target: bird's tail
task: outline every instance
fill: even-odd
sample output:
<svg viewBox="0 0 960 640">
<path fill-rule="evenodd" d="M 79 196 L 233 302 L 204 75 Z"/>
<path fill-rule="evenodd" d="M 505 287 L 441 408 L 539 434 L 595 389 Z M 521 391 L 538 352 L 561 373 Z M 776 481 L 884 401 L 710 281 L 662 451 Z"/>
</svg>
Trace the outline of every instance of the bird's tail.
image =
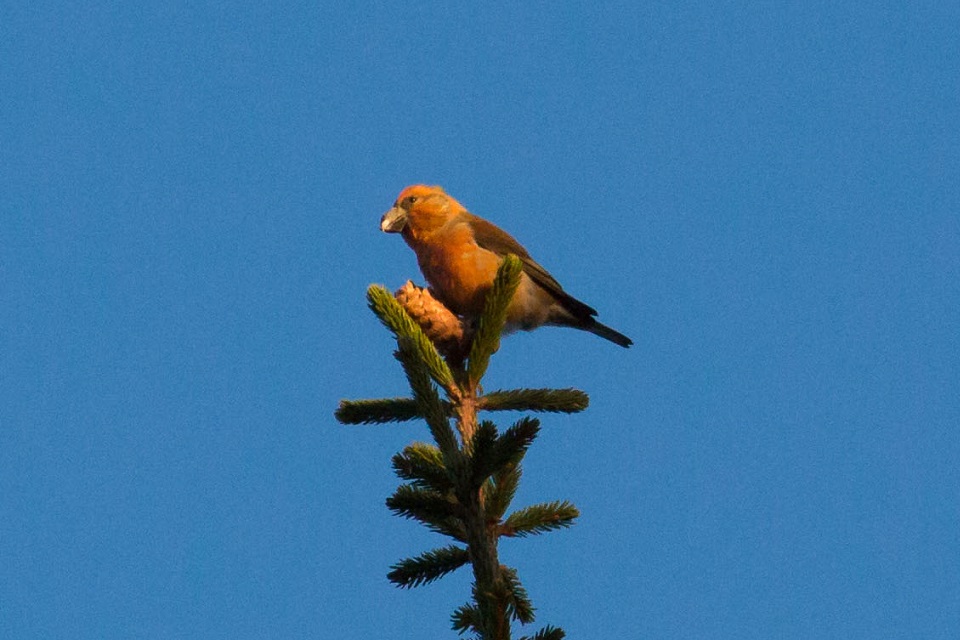
<svg viewBox="0 0 960 640">
<path fill-rule="evenodd" d="M 579 328 L 591 332 L 620 346 L 626 348 L 630 347 L 633 343 L 631 339 L 611 328 L 595 320 L 591 319 L 590 323 Z"/>
</svg>

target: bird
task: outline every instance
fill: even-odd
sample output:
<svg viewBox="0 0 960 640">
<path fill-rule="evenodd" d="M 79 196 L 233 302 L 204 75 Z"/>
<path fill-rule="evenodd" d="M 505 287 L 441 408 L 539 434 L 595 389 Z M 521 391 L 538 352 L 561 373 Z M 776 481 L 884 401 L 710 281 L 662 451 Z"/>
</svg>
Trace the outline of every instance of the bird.
<svg viewBox="0 0 960 640">
<path fill-rule="evenodd" d="M 392 207 L 381 217 L 380 228 L 385 233 L 399 233 L 416 255 L 420 269 L 436 297 L 455 314 L 465 318 L 476 318 L 482 312 L 487 294 L 504 257 L 509 254 L 517 256 L 522 264 L 521 281 L 507 311 L 505 331 L 532 330 L 541 326 L 570 327 L 592 333 L 627 349 L 632 343 L 631 339 L 596 320 L 597 311 L 566 292 L 554 277 L 535 261 L 516 239 L 492 223 L 471 213 L 439 186 L 417 184 L 403 188 Z"/>
</svg>

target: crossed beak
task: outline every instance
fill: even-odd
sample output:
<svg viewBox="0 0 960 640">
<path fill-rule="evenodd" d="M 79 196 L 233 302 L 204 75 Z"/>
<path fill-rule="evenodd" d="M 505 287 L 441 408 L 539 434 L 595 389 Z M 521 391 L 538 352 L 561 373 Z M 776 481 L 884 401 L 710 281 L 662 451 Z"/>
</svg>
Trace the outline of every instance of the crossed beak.
<svg viewBox="0 0 960 640">
<path fill-rule="evenodd" d="M 395 206 L 385 213 L 381 219 L 380 227 L 383 232 L 392 233 L 400 233 L 404 228 L 407 221 L 407 211 L 397 206 Z"/>
</svg>

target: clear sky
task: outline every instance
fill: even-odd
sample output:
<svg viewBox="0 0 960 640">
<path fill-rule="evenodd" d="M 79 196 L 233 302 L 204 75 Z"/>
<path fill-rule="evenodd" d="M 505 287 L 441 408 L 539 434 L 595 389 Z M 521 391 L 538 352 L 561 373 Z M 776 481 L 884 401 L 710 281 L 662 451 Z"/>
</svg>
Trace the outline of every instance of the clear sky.
<svg viewBox="0 0 960 640">
<path fill-rule="evenodd" d="M 592 396 L 587 413 L 544 417 L 542 435 L 530 452 L 517 505 L 570 498 L 583 513 L 571 530 L 503 543 L 501 559 L 519 570 L 543 624 L 561 625 L 572 638 L 957 638 L 960 632 L 960 3 L 833 2 L 518 3 L 481 9 L 444 3 L 39 2 L 0 8 L 0 638 L 453 638 L 448 615 L 470 595 L 468 570 L 412 592 L 393 588 L 384 577 L 393 562 L 444 542 L 383 506 L 397 483 L 388 461 L 404 444 L 429 437 L 422 423 L 346 428 L 332 418 L 338 400 L 406 394 L 391 338 L 364 305 L 367 284 L 422 281 L 410 249 L 378 229 L 379 217 L 408 183 L 441 184 L 470 209 L 509 230 L 568 290 L 637 342 L 629 351 L 573 330 L 547 329 L 506 338 L 488 373 L 486 388 L 576 386 Z"/>
</svg>

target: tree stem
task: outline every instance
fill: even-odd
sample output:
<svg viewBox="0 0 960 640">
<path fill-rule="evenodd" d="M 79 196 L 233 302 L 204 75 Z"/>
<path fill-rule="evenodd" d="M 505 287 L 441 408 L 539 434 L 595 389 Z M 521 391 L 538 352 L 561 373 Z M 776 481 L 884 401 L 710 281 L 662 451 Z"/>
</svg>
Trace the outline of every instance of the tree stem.
<svg viewBox="0 0 960 640">
<path fill-rule="evenodd" d="M 476 599 L 484 629 L 483 640 L 510 640 L 510 627 L 501 582 L 496 533 L 488 522 L 484 506 L 482 487 L 462 486 L 459 491 L 469 552 L 477 590 Z M 462 384 L 460 396 L 454 406 L 457 427 L 462 439 L 464 452 L 468 457 L 471 453 L 473 438 L 477 428 L 477 389 Z M 469 485 L 469 479 L 463 478 L 464 485 Z"/>
</svg>

